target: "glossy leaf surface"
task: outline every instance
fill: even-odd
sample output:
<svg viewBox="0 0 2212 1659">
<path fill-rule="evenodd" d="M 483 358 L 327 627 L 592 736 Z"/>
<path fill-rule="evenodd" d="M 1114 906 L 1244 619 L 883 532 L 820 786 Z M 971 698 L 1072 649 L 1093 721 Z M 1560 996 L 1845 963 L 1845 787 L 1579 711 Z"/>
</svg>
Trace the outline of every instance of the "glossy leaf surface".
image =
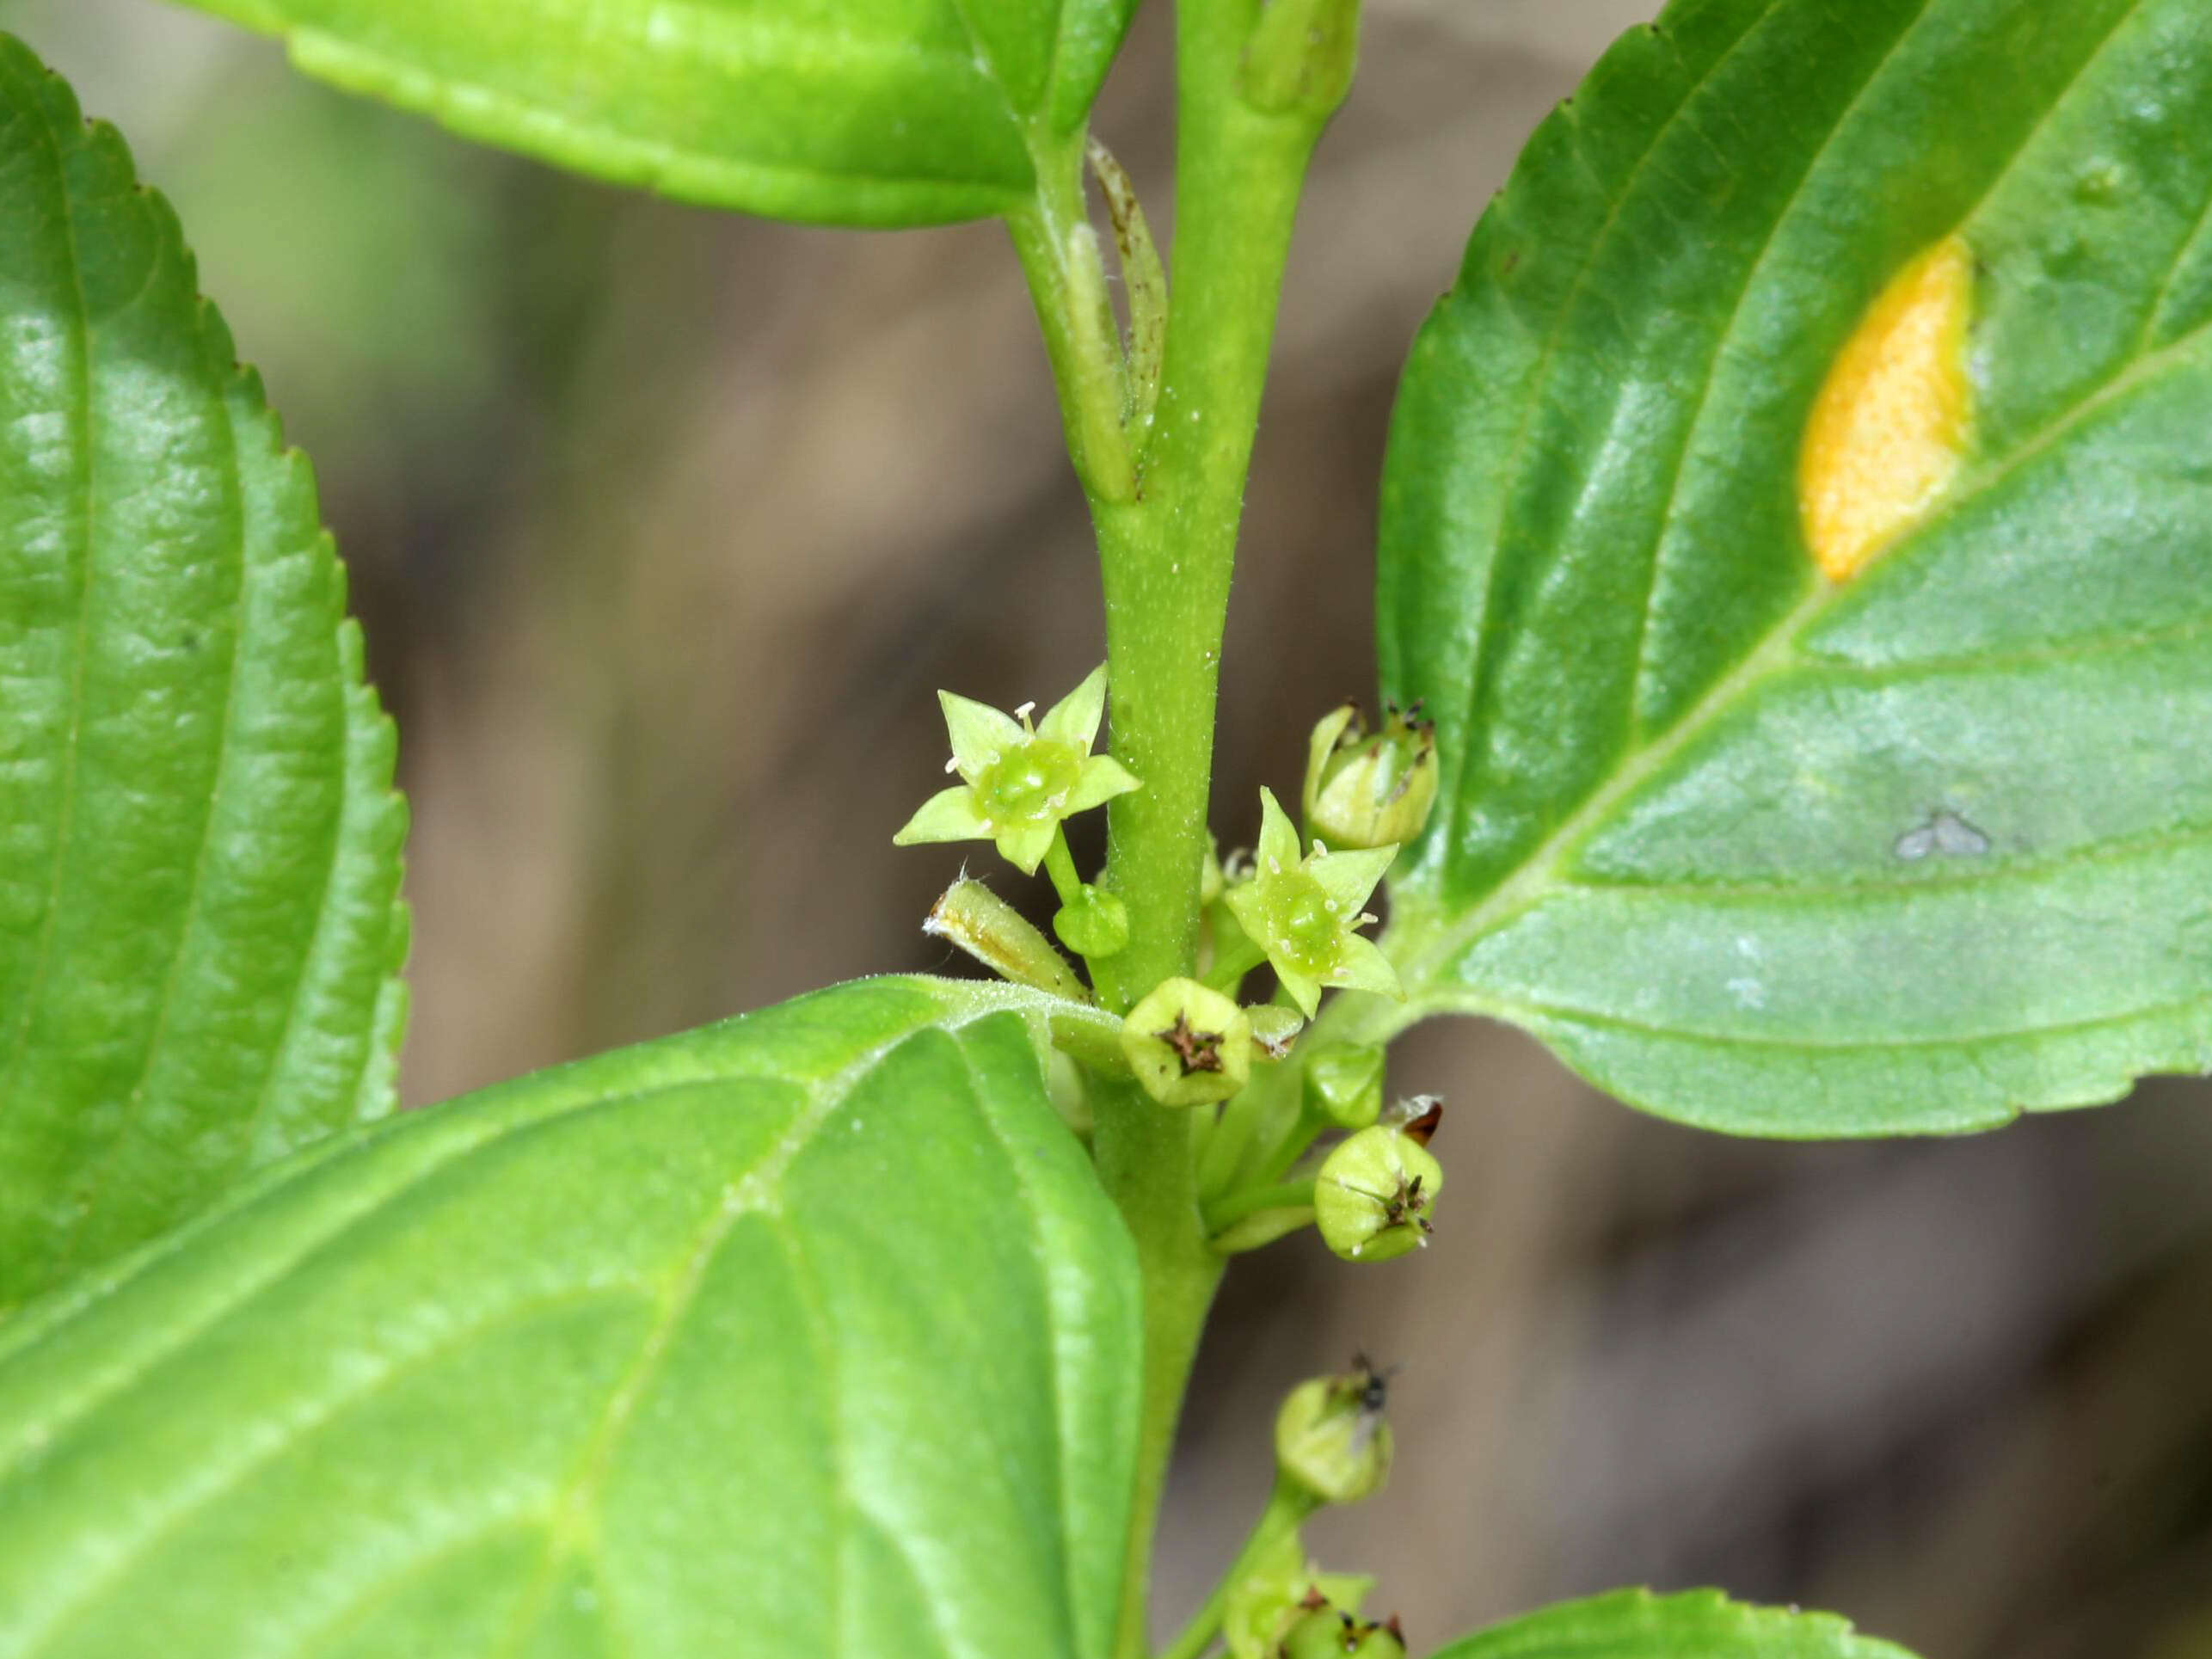
<svg viewBox="0 0 2212 1659">
<path fill-rule="evenodd" d="M 344 615 L 344 576 L 319 521 L 308 464 L 289 450 L 218 317 L 197 296 L 194 268 L 165 203 L 140 187 L 114 132 L 86 126 L 66 88 L 17 42 L 0 36 L 0 1310 L 170 1225 L 244 1170 L 390 1105 L 406 925 L 396 898 L 405 808 L 392 790 L 393 733 L 361 679 L 361 636 Z"/>
<path fill-rule="evenodd" d="M 1032 154 L 1078 131 L 1135 9 L 1133 0 L 192 0 L 201 8 L 283 40 L 301 70 L 436 119 L 458 132 L 598 177 L 704 204 L 805 222 L 886 226 L 942 223 L 995 215 L 1025 200 L 1033 184 Z"/>
<path fill-rule="evenodd" d="M 2212 1065 L 2212 11 L 2193 0 L 1686 0 L 1620 42 L 1535 137 L 1412 354 L 1392 434 L 1381 534 L 1380 640 L 1389 692 L 1428 700 L 1445 770 L 1440 808 L 1395 893 L 1402 970 L 1416 1000 L 1515 1019 L 1602 1087 L 1665 1115 L 1738 1132 L 1815 1136 L 1978 1128 L 2028 1109 L 2111 1100 L 2141 1074 Z M 1801 520 L 1800 452 L 1822 386 L 1899 274 L 1955 236 L 1970 255 L 1965 433 L 1957 467 L 1857 574 L 1834 583 L 1815 568 Z M 1958 411 L 1946 393 L 1927 430 L 1951 433 Z"/>
<path fill-rule="evenodd" d="M 1445 1646 L 1433 1659 L 1912 1659 L 1894 1644 L 1853 1633 L 1846 1622 L 1831 1615 L 1740 1606 L 1710 1590 L 1659 1596 L 1643 1590 L 1625 1590 L 1551 1607 Z"/>
<path fill-rule="evenodd" d="M 310 1152 L 93 1285 L 30 1309 L 0 1333 L 0 1650 L 21 1659 L 138 1652 L 152 1630 L 169 1655 L 808 1654 L 838 1659 L 934 1659 L 988 1654 L 1101 1659 L 1109 1649 L 1132 1475 L 1140 1337 L 1133 1247 L 1045 1094 L 1029 1025 L 1038 995 L 923 980 L 872 980 L 551 1072 L 369 1128 Z"/>
</svg>

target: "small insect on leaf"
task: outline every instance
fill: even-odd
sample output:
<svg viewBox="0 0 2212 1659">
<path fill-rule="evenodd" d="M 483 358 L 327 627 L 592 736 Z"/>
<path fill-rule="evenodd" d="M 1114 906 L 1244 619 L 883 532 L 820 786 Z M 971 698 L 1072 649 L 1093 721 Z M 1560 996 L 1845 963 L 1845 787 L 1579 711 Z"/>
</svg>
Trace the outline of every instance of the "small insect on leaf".
<svg viewBox="0 0 2212 1659">
<path fill-rule="evenodd" d="M 1893 846 L 1896 857 L 1913 863 L 1935 853 L 1961 857 L 1975 857 L 1988 851 L 1991 845 L 1988 837 L 1971 824 L 1946 808 L 1936 810 L 1926 823 L 1901 835 Z"/>
<path fill-rule="evenodd" d="M 1971 388 L 1966 364 L 1974 256 L 1963 239 L 1953 234 L 1917 256 L 1882 292 L 1840 350 L 1813 405 L 1799 458 L 1799 507 L 1808 545 L 1822 572 L 1834 582 L 1851 579 L 1923 513 L 1955 475 L 1971 420 Z"/>
</svg>

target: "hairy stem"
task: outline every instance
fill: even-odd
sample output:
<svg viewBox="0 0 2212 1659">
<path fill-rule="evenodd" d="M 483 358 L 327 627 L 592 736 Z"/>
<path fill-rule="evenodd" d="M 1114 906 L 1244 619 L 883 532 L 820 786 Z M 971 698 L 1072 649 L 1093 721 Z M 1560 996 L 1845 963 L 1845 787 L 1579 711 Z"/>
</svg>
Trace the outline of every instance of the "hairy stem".
<svg viewBox="0 0 2212 1659">
<path fill-rule="evenodd" d="M 1070 446 L 1093 507 L 1106 608 L 1113 753 L 1143 783 L 1109 804 L 1106 885 L 1128 904 L 1132 934 L 1127 949 L 1097 966 L 1100 1002 L 1119 1012 L 1162 979 L 1195 971 L 1220 650 L 1238 530 L 1286 258 L 1306 166 L 1330 109 L 1256 108 L 1238 83 L 1262 0 L 1181 0 L 1177 14 L 1177 208 L 1161 381 L 1156 407 L 1112 433 L 1109 422 L 1138 409 L 1117 355 L 1110 378 L 1103 368 L 1083 224 L 1080 169 L 1072 152 L 1040 155 L 1037 206 L 1011 224 L 1054 363 Z M 1221 1269 L 1200 1212 L 1189 1116 L 1161 1108 L 1134 1087 L 1100 1091 L 1093 1149 L 1101 1180 L 1131 1228 L 1144 1276 L 1146 1334 L 1141 1437 L 1116 1655 L 1124 1659 L 1146 1654 L 1149 1564 L 1158 1509 L 1191 1362 Z"/>
</svg>

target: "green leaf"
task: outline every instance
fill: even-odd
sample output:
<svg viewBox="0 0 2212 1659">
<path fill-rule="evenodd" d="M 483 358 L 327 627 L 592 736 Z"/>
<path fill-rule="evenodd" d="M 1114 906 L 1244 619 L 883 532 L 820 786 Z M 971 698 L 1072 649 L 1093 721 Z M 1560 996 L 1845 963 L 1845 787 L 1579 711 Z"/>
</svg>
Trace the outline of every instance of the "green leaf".
<svg viewBox="0 0 2212 1659">
<path fill-rule="evenodd" d="M 0 35 L 0 1309 L 169 1226 L 243 1171 L 390 1105 L 407 925 L 396 898 L 405 807 L 392 791 L 393 733 L 361 679 L 361 636 L 343 616 L 344 575 L 320 526 L 308 464 L 289 450 L 218 317 L 196 295 L 194 268 L 166 204 L 141 187 L 114 132 L 85 125 L 67 89 L 17 42 Z"/>
<path fill-rule="evenodd" d="M 656 0 L 652 5 L 589 0 L 191 0 L 201 8 L 283 40 L 304 71 L 435 118 L 460 133 L 618 183 L 643 187 L 685 200 L 803 222 L 868 226 L 917 225 L 990 217 L 1023 203 L 1034 188 L 1033 157 L 1078 132 L 1134 14 L 1136 0 Z"/>
<path fill-rule="evenodd" d="M 1536 135 L 1413 352 L 1392 433 L 1381 534 L 1380 637 L 1386 689 L 1435 715 L 1445 778 L 1436 814 L 1396 892 L 1399 966 L 1417 1004 L 1500 1015 L 1528 1027 L 1599 1085 L 1666 1116 L 1742 1133 L 1833 1136 L 1985 1128 L 2019 1111 L 2115 1099 L 2138 1074 L 2212 1065 L 2212 14 L 2197 0 L 1687 0 L 1624 39 Z M 1816 570 L 1799 519 L 1799 445 L 1822 382 L 1871 304 L 1920 255 L 1957 235 L 1969 250 L 1971 426 L 1956 475 L 1867 570 L 1837 585 Z"/>
<path fill-rule="evenodd" d="M 1103 1020 L 1033 993 L 917 980 L 864 981 L 396 1119 L 311 1150 L 97 1281 L 31 1308 L 0 1333 L 0 1650 L 23 1659 L 139 1652 L 153 1630 L 171 1655 L 806 1654 L 837 1659 L 935 1659 L 987 1654 L 1103 1659 L 1109 1650 L 1134 1465 L 1140 1334 L 1134 1248 L 1044 1091 L 1029 1026 L 1044 1009 Z"/>
<path fill-rule="evenodd" d="M 1695 1591 L 1664 1596 L 1631 1588 L 1553 1607 L 1445 1646 L 1432 1659 L 1912 1659 L 1912 1656 L 1891 1644 L 1854 1634 L 1846 1622 L 1832 1615 L 1753 1607 L 1730 1602 L 1716 1591 Z"/>
</svg>

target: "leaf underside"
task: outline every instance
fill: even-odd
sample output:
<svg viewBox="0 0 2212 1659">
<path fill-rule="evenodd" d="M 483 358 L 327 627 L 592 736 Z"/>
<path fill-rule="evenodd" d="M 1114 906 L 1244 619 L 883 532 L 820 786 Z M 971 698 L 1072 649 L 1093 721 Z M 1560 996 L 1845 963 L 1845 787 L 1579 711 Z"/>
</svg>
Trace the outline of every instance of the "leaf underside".
<svg viewBox="0 0 2212 1659">
<path fill-rule="evenodd" d="M 397 898 L 405 807 L 391 789 L 394 734 L 361 678 L 361 636 L 344 615 L 344 575 L 319 522 L 309 465 L 288 449 L 216 313 L 197 297 L 194 267 L 165 202 L 140 187 L 115 133 L 86 125 L 67 89 L 16 41 L 0 35 L 0 1310 L 169 1226 L 246 1169 L 390 1105 L 406 922 Z"/>
<path fill-rule="evenodd" d="M 618 184 L 637 186 L 700 204 L 797 221 L 864 226 L 919 225 L 991 217 L 1022 204 L 1034 190 L 1033 150 L 1078 131 L 1131 20 L 1136 0 L 657 0 L 651 5 L 569 0 L 192 0 L 188 3 L 282 40 L 302 71 L 438 120 L 460 133 Z"/>
<path fill-rule="evenodd" d="M 1393 425 L 1381 533 L 1379 623 L 1386 689 L 1435 716 L 1446 777 L 1437 815 L 1394 894 L 1416 1000 L 1517 1021 L 1603 1088 L 1663 1115 L 1736 1132 L 1801 1136 L 1969 1130 L 2030 1110 L 2115 1099 L 2141 1074 L 2212 1066 L 2212 14 L 2195 0 L 1685 0 L 1620 41 L 1533 141 L 1415 347 Z M 1973 255 L 1972 427 L 1957 476 L 1865 572 L 1838 586 L 1815 571 L 1798 520 L 1797 449 L 1822 380 L 1871 301 L 1920 252 L 1957 232 Z"/>
<path fill-rule="evenodd" d="M 0 1650 L 22 1658 L 138 1652 L 151 1631 L 176 1656 L 793 1653 L 900 1659 L 1001 1653 L 1103 1659 L 1111 1640 L 1134 1457 L 1140 1333 L 1133 1248 L 1075 1141 L 1049 1108 L 1019 996 L 927 980 L 874 980 L 578 1065 L 364 1129 L 308 1152 L 91 1286 L 33 1307 L 0 1334 Z"/>
<path fill-rule="evenodd" d="M 1545 1609 L 1443 1647 L 1433 1659 L 1913 1659 L 1892 1644 L 1854 1634 L 1846 1622 L 1831 1615 L 1741 1606 L 1711 1590 L 1658 1596 L 1642 1590 L 1624 1590 Z"/>
</svg>

